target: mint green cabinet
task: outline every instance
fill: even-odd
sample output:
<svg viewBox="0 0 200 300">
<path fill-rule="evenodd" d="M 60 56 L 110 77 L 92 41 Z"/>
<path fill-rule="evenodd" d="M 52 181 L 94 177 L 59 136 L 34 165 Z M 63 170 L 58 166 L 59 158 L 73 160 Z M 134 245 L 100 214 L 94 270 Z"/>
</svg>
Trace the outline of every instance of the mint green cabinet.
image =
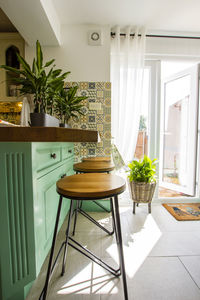
<svg viewBox="0 0 200 300">
<path fill-rule="evenodd" d="M 0 244 L 0 299 L 5 300 L 21 300 L 25 299 L 26 293 L 32 282 L 37 276 L 48 252 L 50 248 L 58 200 L 58 196 L 56 192 L 56 181 L 65 174 L 69 175 L 73 174 L 73 143 L 30 143 L 0 142 L 0 235 L 1 239 Z M 68 211 L 68 203 L 64 200 L 60 224 L 61 225 Z"/>
</svg>

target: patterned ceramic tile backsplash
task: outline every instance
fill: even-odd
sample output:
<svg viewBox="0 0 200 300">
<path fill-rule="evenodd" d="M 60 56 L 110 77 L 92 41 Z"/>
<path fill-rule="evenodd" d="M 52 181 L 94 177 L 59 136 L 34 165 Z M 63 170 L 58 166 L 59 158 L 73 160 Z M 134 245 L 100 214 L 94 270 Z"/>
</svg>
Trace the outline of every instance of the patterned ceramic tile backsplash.
<svg viewBox="0 0 200 300">
<path fill-rule="evenodd" d="M 71 122 L 72 128 L 76 128 L 92 130 L 96 130 L 99 132 L 101 140 L 99 143 L 75 143 L 75 161 L 80 161 L 83 156 L 111 156 L 111 82 L 70 82 L 65 85 L 69 87 L 73 85 L 78 85 L 78 95 L 83 95 L 89 98 L 83 101 L 85 106 L 83 109 L 84 115 L 80 116 L 79 120 L 73 119 Z"/>
</svg>

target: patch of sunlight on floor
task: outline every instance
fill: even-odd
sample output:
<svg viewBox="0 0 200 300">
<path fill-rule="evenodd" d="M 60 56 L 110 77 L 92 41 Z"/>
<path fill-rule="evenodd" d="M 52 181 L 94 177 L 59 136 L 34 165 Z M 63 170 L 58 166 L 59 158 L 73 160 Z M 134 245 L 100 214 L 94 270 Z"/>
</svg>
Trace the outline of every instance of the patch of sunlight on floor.
<svg viewBox="0 0 200 300">
<path fill-rule="evenodd" d="M 105 217 L 98 220 L 99 223 L 103 226 L 109 225 L 110 224 L 111 216 L 109 217 Z"/>
<path fill-rule="evenodd" d="M 91 263 L 89 263 L 86 267 L 81 270 L 80 272 L 73 276 L 73 278 L 67 282 L 67 283 L 62 286 L 61 290 L 58 291 L 58 294 L 70 294 L 76 292 L 77 294 L 81 293 L 82 294 L 89 294 L 91 293 L 92 285 L 93 278 L 91 278 L 91 274 L 92 270 L 91 267 Z"/>
<path fill-rule="evenodd" d="M 161 236 L 162 234 L 156 223 L 151 215 L 148 215 L 143 227 L 140 231 L 131 235 L 133 240 L 133 242 L 128 242 L 128 246 L 123 246 L 125 262 L 128 262 L 125 266 L 126 270 L 126 273 L 129 278 L 133 278 L 137 271 L 143 263 L 152 249 L 155 245 Z M 115 250 L 114 252 L 115 245 L 113 244 L 106 249 L 106 250 L 113 259 L 117 262 L 118 260 L 118 254 Z"/>
<path fill-rule="evenodd" d="M 120 278 L 113 278 L 113 276 L 109 274 L 101 267 L 91 262 L 83 269 L 70 280 L 65 284 L 63 285 L 59 291 L 57 291 L 57 294 L 83 294 L 87 295 L 92 294 L 98 294 L 104 292 L 108 292 L 108 291 L 113 294 L 117 294 L 118 293 L 118 289 L 116 285 L 118 283 L 119 279 Z"/>
</svg>

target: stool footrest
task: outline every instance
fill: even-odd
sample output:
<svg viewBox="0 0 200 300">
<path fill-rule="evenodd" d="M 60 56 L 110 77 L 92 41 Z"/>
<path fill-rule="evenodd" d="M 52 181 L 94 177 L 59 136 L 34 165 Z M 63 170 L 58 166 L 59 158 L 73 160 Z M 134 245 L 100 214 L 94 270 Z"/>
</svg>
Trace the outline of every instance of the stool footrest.
<svg viewBox="0 0 200 300">
<path fill-rule="evenodd" d="M 70 237 L 69 238 L 70 242 L 68 242 L 68 245 L 75 249 L 79 252 L 93 261 L 108 271 L 112 274 L 117 277 L 121 275 L 121 273 L 120 269 L 121 268 L 115 269 L 109 265 L 93 253 L 88 249 L 84 247 L 79 243 Z M 72 242 L 77 245 L 78 246 L 76 246 L 71 243 Z"/>
<path fill-rule="evenodd" d="M 93 202 L 105 211 L 109 213 L 112 212 L 110 210 L 105 207 L 101 204 L 99 203 L 95 200 L 93 200 Z"/>
<path fill-rule="evenodd" d="M 97 226 L 103 230 L 110 235 L 112 235 L 114 232 L 114 230 L 110 231 L 104 227 L 93 218 L 88 214 L 80 208 L 78 208 L 78 210 L 81 214 L 87 218 Z"/>
</svg>

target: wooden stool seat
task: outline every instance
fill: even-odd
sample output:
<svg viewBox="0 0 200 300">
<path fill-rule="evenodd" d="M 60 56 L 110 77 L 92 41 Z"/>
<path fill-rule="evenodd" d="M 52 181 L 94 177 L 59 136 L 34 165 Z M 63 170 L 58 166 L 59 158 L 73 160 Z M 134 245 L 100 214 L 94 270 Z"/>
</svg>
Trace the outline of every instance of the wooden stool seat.
<svg viewBox="0 0 200 300">
<path fill-rule="evenodd" d="M 65 177 L 57 182 L 57 191 L 59 194 L 72 199 L 86 200 L 97 199 L 109 198 L 116 194 L 122 193 L 125 189 L 125 183 L 124 179 L 118 176 L 110 174 L 102 173 L 87 173 L 85 174 L 78 174 L 66 177 Z"/>
<path fill-rule="evenodd" d="M 96 161 L 107 162 L 111 162 L 112 161 L 111 157 L 106 157 L 100 156 L 102 157 L 84 157 L 82 158 L 82 162 L 87 161 Z"/>
<path fill-rule="evenodd" d="M 112 162 L 98 161 L 85 161 L 83 162 L 82 162 L 74 164 L 73 169 L 74 167 L 74 171 L 79 172 L 90 173 L 109 172 L 113 170 L 114 170 L 115 167 L 113 163 Z"/>
</svg>

